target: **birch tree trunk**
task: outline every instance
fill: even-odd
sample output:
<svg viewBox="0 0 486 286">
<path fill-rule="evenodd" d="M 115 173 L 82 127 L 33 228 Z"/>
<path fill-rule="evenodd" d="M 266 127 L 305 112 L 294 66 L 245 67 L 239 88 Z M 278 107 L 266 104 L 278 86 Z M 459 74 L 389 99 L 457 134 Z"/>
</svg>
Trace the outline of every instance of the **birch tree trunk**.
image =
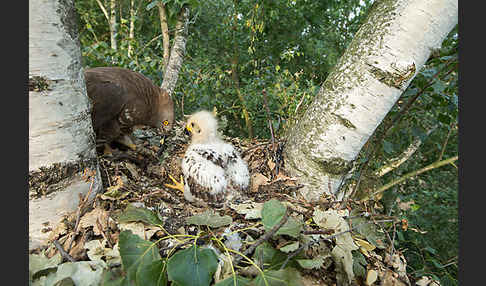
<svg viewBox="0 0 486 286">
<path fill-rule="evenodd" d="M 284 152 L 286 168 L 306 186 L 300 190 L 308 200 L 318 200 L 322 194 L 334 194 L 339 201 L 347 196 L 339 187 L 362 147 L 427 60 L 432 50 L 440 48 L 442 41 L 458 22 L 458 0 L 400 0 L 396 1 L 386 0 L 377 0 L 373 5 L 367 20 L 359 30 L 335 68 L 322 85 L 320 90 L 310 107 L 303 114 L 297 118 L 287 134 L 287 144 Z"/>
<path fill-rule="evenodd" d="M 80 194 L 86 194 L 91 190 L 89 198 L 93 199 L 102 187 L 95 147 L 95 139 L 90 116 L 90 103 L 86 94 L 85 83 L 82 69 L 74 0 L 29 0 L 29 250 L 44 244 L 50 233 L 49 228 L 54 229 L 59 221 L 65 215 L 77 210 Z M 91 175 L 91 179 L 83 178 L 84 172 Z"/>
<path fill-rule="evenodd" d="M 117 24 L 116 17 L 116 0 L 110 0 L 110 22 L 109 20 L 110 28 L 110 29 L 111 48 L 117 51 L 117 43 L 116 39 L 117 35 L 117 27 L 116 22 Z"/>
<path fill-rule="evenodd" d="M 170 39 L 168 26 L 168 22 L 167 13 L 165 5 L 161 2 L 158 2 L 157 5 L 159 13 L 160 24 L 161 26 L 161 31 L 163 38 L 163 51 L 164 67 L 164 71 L 166 71 L 170 56 L 169 51 L 170 53 Z"/>
<path fill-rule="evenodd" d="M 172 47 L 170 53 L 169 62 L 165 71 L 163 81 L 161 85 L 161 88 L 168 92 L 169 95 L 172 95 L 178 79 L 178 75 L 182 64 L 185 52 L 188 30 L 188 26 L 190 10 L 187 6 L 184 6 L 179 13 L 178 18 L 175 29 L 175 34 Z"/>
<path fill-rule="evenodd" d="M 134 5 L 135 7 L 135 0 L 131 0 L 130 3 L 130 12 L 129 31 L 129 35 L 128 50 L 127 55 L 128 53 L 128 57 L 131 57 L 133 50 L 132 42 L 133 42 L 135 34 L 135 20 L 138 13 L 143 2 L 143 0 L 139 0 L 138 5 L 135 9 Z"/>
</svg>

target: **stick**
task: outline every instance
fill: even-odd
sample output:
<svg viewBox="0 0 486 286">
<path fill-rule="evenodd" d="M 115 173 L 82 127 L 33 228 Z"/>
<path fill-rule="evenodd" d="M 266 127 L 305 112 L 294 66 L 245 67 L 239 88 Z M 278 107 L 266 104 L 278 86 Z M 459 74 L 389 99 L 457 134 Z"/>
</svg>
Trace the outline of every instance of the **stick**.
<svg viewBox="0 0 486 286">
<path fill-rule="evenodd" d="M 76 260 L 66 252 L 60 244 L 58 240 L 54 240 L 53 243 L 54 245 L 58 250 L 63 258 L 69 260 L 71 262 L 76 262 Z"/>
<path fill-rule="evenodd" d="M 82 199 L 82 195 L 80 193 L 80 202 L 79 202 L 77 211 L 76 216 L 76 221 L 74 231 L 74 236 L 75 236 L 77 233 L 82 210 L 84 208 L 85 204 L 88 200 L 90 194 L 92 190 L 92 188 L 94 181 L 94 175 L 92 176 L 90 186 L 88 192 L 84 198 L 85 199 Z M 71 249 L 74 241 L 74 237 L 73 237 L 73 238 L 70 243 L 69 247 L 67 251 L 69 252 Z"/>
<path fill-rule="evenodd" d="M 433 163 L 423 168 L 409 173 L 400 178 L 389 183 L 383 186 L 373 193 L 372 196 L 373 196 L 388 189 L 393 186 L 404 181 L 409 178 L 420 174 L 425 172 L 451 163 L 458 159 L 458 156 L 455 156 L 448 159 L 442 161 L 436 162 Z"/>
<path fill-rule="evenodd" d="M 106 240 L 110 248 L 113 248 L 113 245 L 110 240 L 105 233 L 99 220 L 99 218 L 96 219 L 96 224 L 102 235 Z"/>
<path fill-rule="evenodd" d="M 267 232 L 263 235 L 257 240 L 247 249 L 242 253 L 246 256 L 247 256 L 253 252 L 259 245 L 266 241 L 271 237 L 287 222 L 290 211 L 290 210 L 291 209 L 287 208 L 285 213 L 280 222 L 276 225 L 269 231 Z M 234 265 L 238 264 L 242 258 L 243 257 L 239 256 L 235 259 Z"/>
</svg>

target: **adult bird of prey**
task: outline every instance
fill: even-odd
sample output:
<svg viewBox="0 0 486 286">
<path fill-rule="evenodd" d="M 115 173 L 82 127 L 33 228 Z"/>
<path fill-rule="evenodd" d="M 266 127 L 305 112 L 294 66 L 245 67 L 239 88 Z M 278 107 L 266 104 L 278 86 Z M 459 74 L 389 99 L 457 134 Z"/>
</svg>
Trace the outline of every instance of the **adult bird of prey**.
<svg viewBox="0 0 486 286">
<path fill-rule="evenodd" d="M 202 201 L 210 205 L 221 208 L 225 201 L 241 192 L 247 192 L 250 181 L 250 176 L 246 162 L 241 158 L 239 154 L 231 144 L 224 141 L 220 138 L 217 131 L 218 125 L 217 121 L 214 115 L 207 111 L 200 111 L 191 115 L 188 119 L 186 125 L 186 130 L 191 133 L 191 142 L 186 151 L 181 165 L 183 175 L 179 184 L 173 177 L 169 175 L 170 179 L 174 182 L 174 185 L 166 184 L 165 185 L 172 188 L 181 190 L 186 200 L 192 202 L 198 202 Z"/>
<path fill-rule="evenodd" d="M 92 122 L 98 143 L 104 143 L 105 148 L 104 153 L 111 153 L 110 143 L 114 141 L 118 142 L 134 150 L 137 148 L 130 137 L 134 126 L 139 125 L 144 125 L 158 128 L 164 134 L 168 132 L 172 127 L 174 119 L 173 102 L 168 93 L 164 90 L 154 84 L 151 80 L 140 73 L 132 71 L 128 69 L 116 67 L 98 67 L 87 69 L 84 72 L 88 96 L 92 101 Z"/>
</svg>

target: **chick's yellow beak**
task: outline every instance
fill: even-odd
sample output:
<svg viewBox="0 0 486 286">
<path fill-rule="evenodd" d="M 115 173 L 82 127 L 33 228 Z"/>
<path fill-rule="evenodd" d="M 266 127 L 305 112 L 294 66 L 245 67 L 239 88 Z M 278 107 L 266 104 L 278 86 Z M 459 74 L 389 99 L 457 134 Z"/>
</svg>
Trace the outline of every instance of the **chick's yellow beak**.
<svg viewBox="0 0 486 286">
<path fill-rule="evenodd" d="M 186 126 L 187 131 L 192 132 L 192 129 L 190 125 L 188 123 Z"/>
</svg>

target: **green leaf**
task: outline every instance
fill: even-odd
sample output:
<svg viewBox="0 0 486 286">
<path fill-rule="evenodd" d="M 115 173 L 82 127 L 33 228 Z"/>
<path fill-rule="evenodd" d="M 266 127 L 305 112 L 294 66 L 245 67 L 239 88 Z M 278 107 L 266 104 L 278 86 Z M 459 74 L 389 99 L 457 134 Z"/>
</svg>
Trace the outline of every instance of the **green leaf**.
<svg viewBox="0 0 486 286">
<path fill-rule="evenodd" d="M 302 279 L 299 272 L 293 268 L 286 268 L 281 270 L 269 270 L 264 272 L 263 274 L 261 273 L 253 280 L 251 285 L 260 286 L 302 286 Z"/>
<path fill-rule="evenodd" d="M 120 276 L 116 274 L 111 271 L 106 270 L 103 274 L 102 279 L 101 286 L 130 286 L 130 284 L 128 280 L 125 276 Z"/>
<path fill-rule="evenodd" d="M 122 259 L 122 263 L 123 267 L 127 274 L 128 279 L 131 281 L 137 281 L 137 272 L 139 268 L 143 268 L 147 267 L 157 260 L 161 259 L 157 246 L 153 243 L 142 239 L 137 235 L 133 234 L 130 230 L 125 230 L 120 233 L 119 238 L 119 251 Z"/>
<path fill-rule="evenodd" d="M 264 242 L 256 248 L 253 256 L 253 260 L 259 265 L 264 265 L 266 269 L 275 269 L 280 267 L 284 262 L 287 258 L 287 255 L 273 248 L 268 242 Z M 288 263 L 291 267 L 295 262 L 292 258 L 292 263 Z"/>
<path fill-rule="evenodd" d="M 441 114 L 438 115 L 438 120 L 442 123 L 446 125 L 450 125 L 451 119 L 449 115 L 441 113 Z"/>
<path fill-rule="evenodd" d="M 299 243 L 298 241 L 293 243 L 292 243 L 284 246 L 278 249 L 281 251 L 285 253 L 293 252 L 294 251 L 298 249 L 299 247 Z"/>
<path fill-rule="evenodd" d="M 217 269 L 218 259 L 213 250 L 207 248 L 203 249 L 193 245 L 189 248 L 176 252 L 168 261 L 167 265 L 168 279 L 181 286 L 209 285 L 213 275 Z"/>
<path fill-rule="evenodd" d="M 385 140 L 383 140 L 383 147 L 384 151 L 388 154 L 391 154 L 393 151 L 393 144 Z"/>
<path fill-rule="evenodd" d="M 276 235 L 288 235 L 293 237 L 296 238 L 299 236 L 303 226 L 303 222 L 296 219 L 292 217 L 289 217 L 287 221 L 275 234 Z"/>
<path fill-rule="evenodd" d="M 150 210 L 149 209 L 136 207 L 132 205 L 128 205 L 124 212 L 120 215 L 118 221 L 121 222 L 126 222 L 141 221 L 150 225 L 162 225 L 163 223 L 161 219 L 159 218 L 157 214 Z"/>
<path fill-rule="evenodd" d="M 215 284 L 214 286 L 245 286 L 250 285 L 251 280 L 247 278 L 237 275 L 236 276 L 236 284 L 234 283 L 235 281 L 235 277 L 232 276 L 225 279 Z"/>
<path fill-rule="evenodd" d="M 271 229 L 280 222 L 283 217 L 285 214 L 286 210 L 286 206 L 284 205 L 279 201 L 275 199 L 271 199 L 271 200 L 264 203 L 262 210 L 262 222 L 266 231 L 270 230 Z"/>
<path fill-rule="evenodd" d="M 438 254 L 437 253 L 437 251 L 433 248 L 428 246 L 423 249 L 434 255 Z"/>
<path fill-rule="evenodd" d="M 62 258 L 60 253 L 59 252 L 55 255 L 53 257 L 49 258 L 45 255 L 43 250 L 40 254 L 33 254 L 29 255 L 29 273 L 33 276 L 38 272 L 45 269 L 54 268 L 58 266 L 62 261 Z"/>
<path fill-rule="evenodd" d="M 233 219 L 229 216 L 225 215 L 226 216 L 221 216 L 213 211 L 208 209 L 204 213 L 193 216 L 190 217 L 186 219 L 186 223 L 188 224 L 201 225 L 205 225 L 216 228 L 227 225 L 231 224 L 232 220 Z"/>
<path fill-rule="evenodd" d="M 351 219 L 351 225 L 355 226 L 359 225 L 359 227 L 355 230 L 367 239 L 366 240 L 380 249 L 385 249 L 386 247 L 384 241 L 386 241 L 386 237 L 382 230 L 378 228 L 375 224 L 371 223 L 367 223 L 370 221 L 366 218 L 362 217 L 355 217 Z M 353 210 L 349 216 L 356 216 L 359 212 Z"/>
<path fill-rule="evenodd" d="M 427 134 L 425 130 L 421 127 L 420 126 L 416 126 L 411 128 L 411 131 L 414 136 L 419 138 L 422 142 L 423 141 L 427 138 Z"/>
<path fill-rule="evenodd" d="M 150 264 L 145 267 L 139 267 L 136 274 L 137 280 L 137 285 L 150 286 L 152 285 L 157 286 L 167 286 L 167 282 L 166 261 L 164 260 L 156 260 Z"/>
<path fill-rule="evenodd" d="M 364 256 L 358 251 L 352 251 L 353 259 L 353 271 L 356 276 L 359 276 L 365 278 L 366 276 L 366 265 L 368 264 Z"/>
<path fill-rule="evenodd" d="M 322 267 L 323 264 L 325 260 L 325 257 L 323 256 L 318 256 L 312 259 L 298 259 L 296 260 L 297 262 L 302 268 L 307 269 L 316 269 Z"/>
<path fill-rule="evenodd" d="M 67 262 L 59 265 L 56 272 L 51 272 L 46 276 L 42 276 L 40 280 L 34 281 L 33 285 L 72 285 L 71 282 L 75 285 L 98 285 L 101 283 L 104 271 L 106 268 L 106 264 L 100 261 L 92 262 L 94 261 L 79 261 L 77 262 Z"/>
</svg>

